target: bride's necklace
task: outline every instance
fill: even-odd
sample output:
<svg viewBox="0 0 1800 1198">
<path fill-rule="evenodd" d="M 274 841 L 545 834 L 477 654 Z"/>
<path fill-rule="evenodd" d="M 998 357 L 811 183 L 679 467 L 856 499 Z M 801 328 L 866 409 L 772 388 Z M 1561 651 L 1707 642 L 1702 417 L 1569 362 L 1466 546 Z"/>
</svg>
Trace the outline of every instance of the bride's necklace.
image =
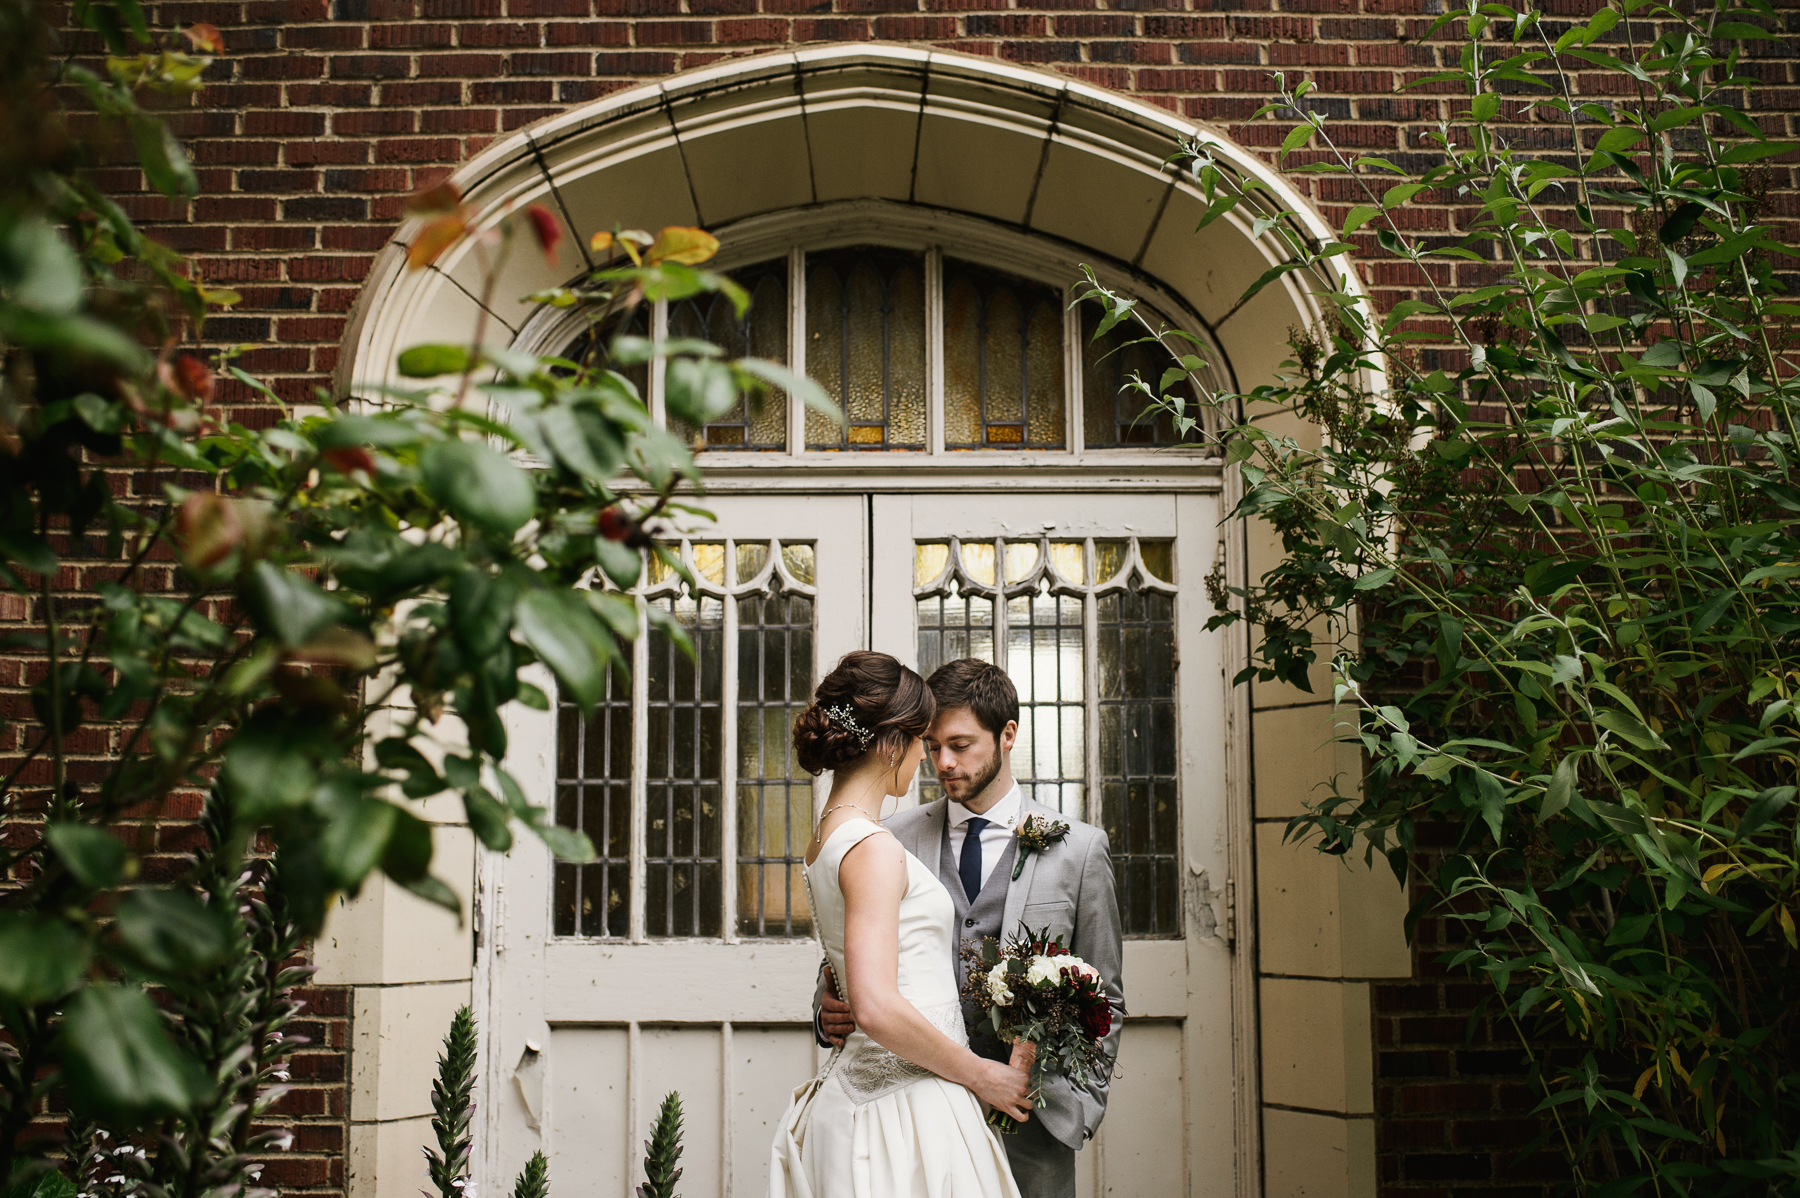
<svg viewBox="0 0 1800 1198">
<path fill-rule="evenodd" d="M 855 811 L 872 822 L 880 822 L 877 818 L 869 816 L 865 809 L 850 802 L 843 802 L 828 807 L 822 812 L 819 818 L 820 825 L 834 811 L 847 808 Z"/>
</svg>

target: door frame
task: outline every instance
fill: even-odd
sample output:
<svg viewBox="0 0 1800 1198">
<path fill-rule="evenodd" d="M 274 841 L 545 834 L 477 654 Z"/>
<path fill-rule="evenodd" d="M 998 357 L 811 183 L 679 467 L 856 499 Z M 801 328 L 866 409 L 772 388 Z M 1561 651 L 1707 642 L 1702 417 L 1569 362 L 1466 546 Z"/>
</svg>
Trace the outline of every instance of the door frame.
<svg viewBox="0 0 1800 1198">
<path fill-rule="evenodd" d="M 1174 477 L 1154 491 L 1143 480 L 1045 479 L 1038 489 L 1019 479 L 984 479 L 978 509 L 966 489 L 918 478 L 911 493 L 900 493 L 904 470 L 862 480 L 868 491 L 731 488 L 714 501 L 719 523 L 689 533 L 697 540 L 730 536 L 836 540 L 861 563 L 862 602 L 846 635 L 815 634 L 816 672 L 850 649 L 871 646 L 913 664 L 917 649 L 911 542 L 950 535 L 1043 535 L 1046 505 L 1084 504 L 1088 512 L 1048 530 L 1059 536 L 1119 536 L 1121 506 L 1158 515 L 1123 521 L 1128 534 L 1178 538 L 1177 630 L 1179 726 L 1186 731 L 1181 748 L 1184 939 L 1127 941 L 1126 964 L 1132 1019 L 1182 1019 L 1185 1063 L 1181 1101 L 1188 1167 L 1186 1192 L 1196 1198 L 1243 1198 L 1262 1193 L 1261 1124 L 1251 836 L 1249 714 L 1244 689 L 1229 683 L 1244 657 L 1241 634 L 1204 631 L 1210 608 L 1202 578 L 1222 562 L 1228 581 L 1243 573 L 1242 546 L 1225 533 L 1220 476 Z M 657 974 L 690 979 L 681 995 L 625 989 L 604 1022 L 628 1024 L 632 1059 L 627 1115 L 633 1137 L 648 1125 L 655 1097 L 640 1094 L 635 1058 L 638 1023 L 717 1022 L 740 1022 L 804 1022 L 810 1009 L 817 946 L 805 940 L 550 943 L 550 856 L 534 838 L 522 836 L 509 855 L 477 852 L 474 1010 L 484 1029 L 473 1168 L 481 1186 L 506 1186 L 533 1150 L 549 1147 L 554 1065 L 546 1059 L 552 1023 L 577 1022 L 582 997 L 550 976 L 580 968 L 594 986 L 604 977 L 630 979 L 654 961 Z M 511 706 L 509 766 L 529 793 L 552 793 L 555 716 Z M 726 951 L 756 961 L 759 984 L 751 994 L 735 996 L 728 1014 L 709 990 L 713 956 Z M 1105 1126 L 1082 1166 L 1096 1182 L 1104 1174 Z M 760 522 L 802 504 L 811 518 L 774 528 Z M 1208 1173 L 1195 1162 L 1232 1160 L 1230 1174 Z M 876 555 L 872 546 L 897 543 L 908 551 Z M 521 935 L 521 919 L 540 932 Z"/>
</svg>

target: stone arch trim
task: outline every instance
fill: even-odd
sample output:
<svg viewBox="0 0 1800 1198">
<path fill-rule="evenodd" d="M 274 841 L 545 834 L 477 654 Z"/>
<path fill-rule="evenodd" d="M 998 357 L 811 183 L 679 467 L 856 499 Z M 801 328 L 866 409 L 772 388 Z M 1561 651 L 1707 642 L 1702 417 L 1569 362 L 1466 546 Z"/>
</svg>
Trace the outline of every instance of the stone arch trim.
<svg viewBox="0 0 1800 1198">
<path fill-rule="evenodd" d="M 587 267 L 586 238 L 600 228 L 700 224 L 722 233 L 784 213 L 795 220 L 842 203 L 877 201 L 1025 234 L 1096 257 L 1114 281 L 1158 290 L 1214 340 L 1241 388 L 1266 380 L 1283 354 L 1267 332 L 1319 318 L 1306 276 L 1289 276 L 1245 303 L 1241 294 L 1281 253 L 1274 236 L 1252 237 L 1255 213 L 1246 205 L 1195 235 L 1204 204 L 1196 187 L 1165 163 L 1185 139 L 1196 142 L 1293 213 L 1292 230 L 1313 243 L 1330 241 L 1334 232 L 1304 197 L 1263 160 L 1214 131 L 1149 104 L 1060 76 L 957 53 L 899 45 L 861 44 L 815 47 L 716 63 L 573 108 L 494 143 L 452 176 L 488 226 L 525 203 L 542 203 L 561 215 L 572 231 L 552 265 L 535 254 L 513 253 L 486 306 L 496 328 L 516 336 L 533 311 L 512 297 L 563 283 Z M 419 227 L 408 221 L 377 260 L 352 317 L 336 379 L 340 395 L 360 383 L 387 382 L 393 356 L 406 345 L 476 316 L 482 307 L 479 261 L 465 243 L 427 271 L 408 272 L 403 251 Z M 1339 256 L 1311 283 L 1361 293 L 1355 271 Z"/>
</svg>

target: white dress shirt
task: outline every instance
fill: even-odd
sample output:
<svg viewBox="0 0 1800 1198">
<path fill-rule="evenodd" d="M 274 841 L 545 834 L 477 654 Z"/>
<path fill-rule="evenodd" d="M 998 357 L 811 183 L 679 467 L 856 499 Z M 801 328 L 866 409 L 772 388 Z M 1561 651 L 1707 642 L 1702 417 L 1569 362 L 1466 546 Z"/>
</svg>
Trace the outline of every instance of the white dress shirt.
<svg viewBox="0 0 1800 1198">
<path fill-rule="evenodd" d="M 949 822 L 948 832 L 952 861 L 960 861 L 967 830 L 967 820 L 981 818 L 990 822 L 981 832 L 981 860 L 982 882 L 984 889 L 996 863 L 1014 834 L 1021 815 L 1022 793 L 1016 781 L 1010 791 L 985 812 L 977 816 L 966 807 L 953 801 L 947 803 Z"/>
</svg>

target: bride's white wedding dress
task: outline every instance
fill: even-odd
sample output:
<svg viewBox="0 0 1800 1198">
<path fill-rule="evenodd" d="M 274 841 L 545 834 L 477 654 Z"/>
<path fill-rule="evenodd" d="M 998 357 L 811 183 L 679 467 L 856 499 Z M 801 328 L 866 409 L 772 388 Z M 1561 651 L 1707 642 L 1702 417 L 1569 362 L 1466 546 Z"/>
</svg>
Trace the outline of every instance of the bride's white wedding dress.
<svg viewBox="0 0 1800 1198">
<path fill-rule="evenodd" d="M 769 1198 L 1019 1198 L 1006 1158 L 973 1093 L 886 1050 L 858 1030 L 831 1056 L 821 1075 L 798 1090 L 775 1135 L 770 1172 Z M 908 885 L 899 910 L 898 990 L 934 1025 L 959 1044 L 968 1043 L 955 981 L 953 900 L 933 872 L 909 853 L 906 857 Z M 816 860 L 804 872 L 815 928 L 837 979 L 845 979 L 844 944 L 845 906 L 838 870 L 845 853 L 868 836 L 883 832 L 877 824 L 853 817 L 828 835 Z"/>
</svg>

